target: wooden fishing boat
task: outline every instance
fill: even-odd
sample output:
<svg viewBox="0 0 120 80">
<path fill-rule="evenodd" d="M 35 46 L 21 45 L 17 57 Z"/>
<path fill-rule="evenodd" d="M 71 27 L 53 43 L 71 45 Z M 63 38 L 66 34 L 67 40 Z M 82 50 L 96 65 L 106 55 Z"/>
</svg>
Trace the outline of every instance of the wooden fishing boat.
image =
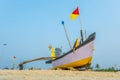
<svg viewBox="0 0 120 80">
<path fill-rule="evenodd" d="M 79 68 L 83 67 L 88 66 L 90 65 L 92 61 L 92 57 L 94 49 L 94 42 L 96 34 L 95 32 L 88 36 L 88 39 L 87 37 L 85 41 L 84 38 L 82 28 L 82 24 L 80 20 L 81 28 L 80 32 L 81 36 L 81 39 L 80 44 L 78 40 L 76 40 L 74 46 L 72 47 L 70 43 L 70 42 L 66 29 L 64 22 L 63 20 L 61 23 L 63 25 L 66 36 L 67 39 L 71 50 L 64 54 L 60 56 L 56 56 L 58 57 L 55 56 L 56 53 L 54 53 L 54 49 L 52 47 L 51 50 L 52 50 L 51 53 L 51 58 L 53 59 L 50 60 L 45 62 L 48 63 L 52 63 L 54 69 L 59 68 L 65 68 L 63 69 L 68 68 Z M 70 16 L 70 17 L 72 20 L 77 19 L 75 18 L 79 15 L 79 11 L 78 6 L 72 13 Z M 57 58 L 53 58 L 52 58 L 53 57 L 55 57 Z"/>
<path fill-rule="evenodd" d="M 66 53 L 62 55 L 61 56 L 56 58 L 52 60 L 46 61 L 46 63 L 52 63 L 54 69 L 59 68 L 63 68 L 63 69 L 72 67 L 73 68 L 79 68 L 87 66 L 91 64 L 92 60 L 93 53 L 94 49 L 94 42 L 96 34 L 95 32 L 93 33 L 92 34 L 88 36 L 88 38 L 84 41 L 77 47 L 73 49 L 72 49 Z"/>
</svg>

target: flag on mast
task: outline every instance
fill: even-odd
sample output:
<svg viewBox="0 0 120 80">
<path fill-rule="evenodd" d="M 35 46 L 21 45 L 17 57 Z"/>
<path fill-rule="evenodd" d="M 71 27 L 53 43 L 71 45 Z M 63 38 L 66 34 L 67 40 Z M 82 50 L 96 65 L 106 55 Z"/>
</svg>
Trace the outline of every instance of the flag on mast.
<svg viewBox="0 0 120 80">
<path fill-rule="evenodd" d="M 79 15 L 79 11 L 78 6 L 72 13 L 70 16 L 71 20 L 72 20 L 76 19 Z"/>
</svg>

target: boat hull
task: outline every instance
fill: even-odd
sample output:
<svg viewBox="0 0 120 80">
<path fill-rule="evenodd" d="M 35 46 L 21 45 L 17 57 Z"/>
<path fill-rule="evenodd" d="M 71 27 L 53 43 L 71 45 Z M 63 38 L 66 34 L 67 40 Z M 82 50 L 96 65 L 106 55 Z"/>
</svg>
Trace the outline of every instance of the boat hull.
<svg viewBox="0 0 120 80">
<path fill-rule="evenodd" d="M 75 67 L 79 67 L 84 66 L 88 64 L 91 64 L 92 58 L 94 47 L 94 41 L 95 40 L 91 41 L 88 43 L 82 46 L 75 50 L 74 50 L 68 54 L 63 57 L 60 58 L 52 61 L 52 64 L 54 68 L 60 68 Z"/>
</svg>

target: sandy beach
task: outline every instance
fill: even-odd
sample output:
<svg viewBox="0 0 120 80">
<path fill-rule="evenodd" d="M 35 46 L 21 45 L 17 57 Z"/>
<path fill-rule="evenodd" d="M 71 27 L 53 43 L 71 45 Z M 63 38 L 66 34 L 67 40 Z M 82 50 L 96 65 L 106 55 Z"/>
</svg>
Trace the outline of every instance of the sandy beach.
<svg viewBox="0 0 120 80">
<path fill-rule="evenodd" d="M 102 72 L 86 71 L 78 71 L 62 70 L 20 70 L 22 71 L 16 70 L 0 70 L 0 80 L 120 80 L 120 72 Z"/>
</svg>

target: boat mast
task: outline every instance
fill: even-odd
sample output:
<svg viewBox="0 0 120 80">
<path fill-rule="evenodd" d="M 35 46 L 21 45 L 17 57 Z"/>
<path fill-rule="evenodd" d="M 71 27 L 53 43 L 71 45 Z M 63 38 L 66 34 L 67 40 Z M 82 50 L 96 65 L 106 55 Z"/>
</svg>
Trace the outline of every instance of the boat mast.
<svg viewBox="0 0 120 80">
<path fill-rule="evenodd" d="M 81 45 L 84 41 L 83 31 L 82 28 L 82 21 L 79 15 L 78 19 L 79 17 L 80 25 L 80 36 L 81 40 L 80 43 Z M 78 7 L 79 2 L 78 4 L 78 0 L 76 0 L 76 3 Z M 79 10 L 79 7 L 78 8 Z"/>
<path fill-rule="evenodd" d="M 68 43 L 70 47 L 71 50 L 72 48 L 72 46 L 71 46 L 69 38 L 67 33 L 66 28 L 64 24 L 64 21 L 62 21 L 61 24 L 63 25 L 66 36 L 66 37 L 68 41 Z"/>
<path fill-rule="evenodd" d="M 82 24 L 82 22 L 79 16 L 80 22 L 80 29 L 81 27 L 80 32 L 81 38 L 81 42 L 82 44 L 84 40 L 83 35 Z"/>
</svg>

